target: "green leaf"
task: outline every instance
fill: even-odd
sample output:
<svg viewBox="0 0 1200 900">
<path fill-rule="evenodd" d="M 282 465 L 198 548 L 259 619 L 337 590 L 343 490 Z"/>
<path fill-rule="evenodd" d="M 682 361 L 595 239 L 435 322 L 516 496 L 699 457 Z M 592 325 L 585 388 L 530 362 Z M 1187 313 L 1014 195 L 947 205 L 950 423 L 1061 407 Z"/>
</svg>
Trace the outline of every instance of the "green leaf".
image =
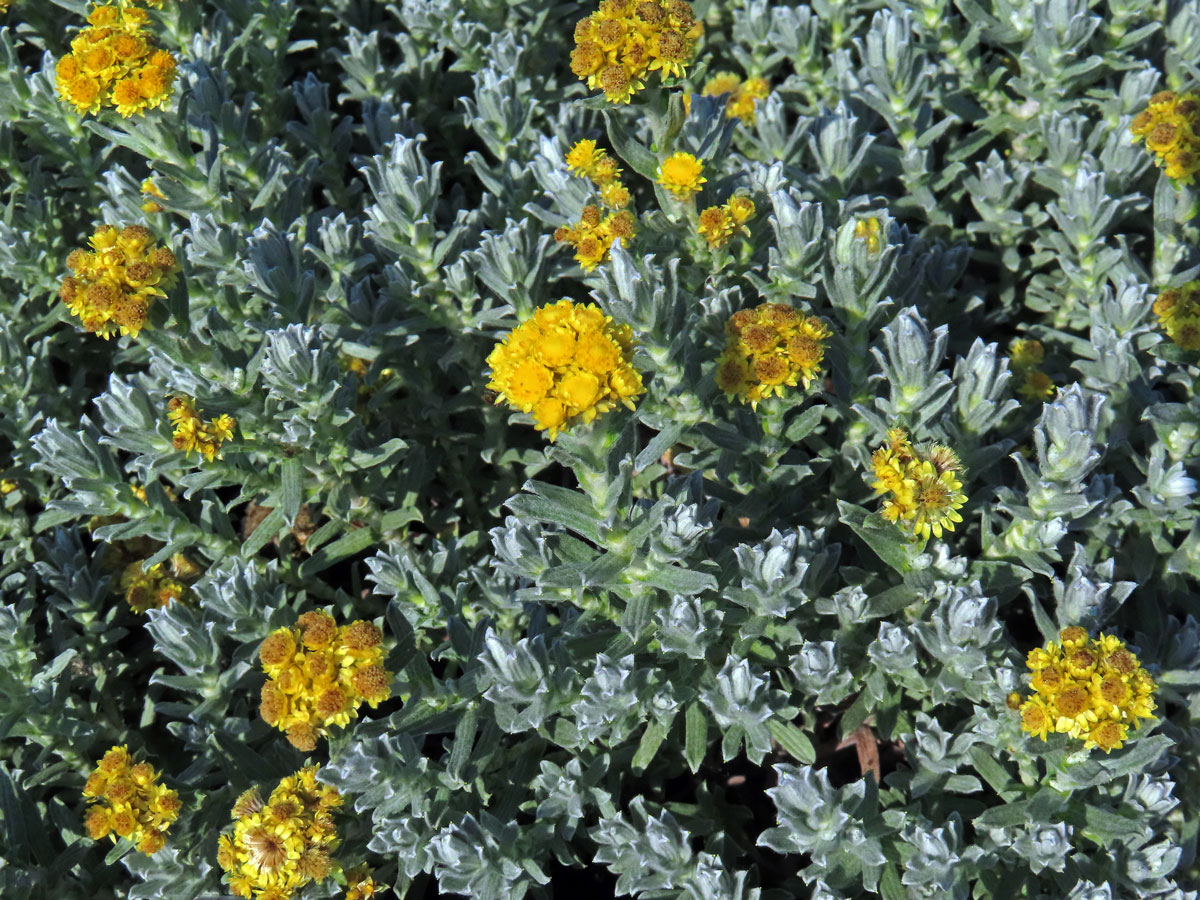
<svg viewBox="0 0 1200 900">
<path fill-rule="evenodd" d="M 820 424 L 825 407 L 821 406 L 812 406 L 794 418 L 785 430 L 784 437 L 790 442 L 799 442 L 816 428 Z"/>
<path fill-rule="evenodd" d="M 841 521 L 849 526 L 883 562 L 900 573 L 908 572 L 910 565 L 910 556 L 916 549 L 913 545 L 894 524 L 888 522 L 878 513 L 873 514 L 858 506 L 839 500 L 838 505 Z"/>
<path fill-rule="evenodd" d="M 1084 809 L 1085 827 L 1081 834 L 1103 847 L 1121 843 L 1133 844 L 1144 836 L 1146 826 L 1139 820 L 1123 816 L 1110 810 L 1088 804 Z"/>
<path fill-rule="evenodd" d="M 276 507 L 263 519 L 242 545 L 241 552 L 243 557 L 249 558 L 254 556 L 286 526 L 286 521 L 282 509 Z"/>
<path fill-rule="evenodd" d="M 639 745 L 631 762 L 631 768 L 635 774 L 639 774 L 646 769 L 657 753 L 668 733 L 671 721 L 664 723 L 657 720 L 651 720 L 644 731 Z"/>
<path fill-rule="evenodd" d="M 637 577 L 640 581 L 673 594 L 689 596 L 701 593 L 706 590 L 715 590 L 717 586 L 716 580 L 712 575 L 674 566 L 653 567 Z"/>
<path fill-rule="evenodd" d="M 324 546 L 300 566 L 299 572 L 302 577 L 308 577 L 326 569 L 344 559 L 354 555 L 379 542 L 377 535 L 372 528 L 362 527 L 353 530 L 337 540 Z"/>
<path fill-rule="evenodd" d="M 634 138 L 625 125 L 622 115 L 606 109 L 604 113 L 609 138 L 616 153 L 636 172 L 649 180 L 653 181 L 657 178 L 658 157 Z"/>
<path fill-rule="evenodd" d="M 974 745 L 969 752 L 973 766 L 978 773 L 996 793 L 1003 794 L 1013 786 L 1012 777 L 1004 767 L 994 759 L 989 748 L 981 745 Z"/>
<path fill-rule="evenodd" d="M 885 864 L 879 886 L 880 893 L 883 900 L 908 900 L 908 894 L 903 886 L 894 864 L 890 862 Z"/>
<path fill-rule="evenodd" d="M 282 466 L 282 498 L 281 505 L 287 524 L 293 525 L 302 503 L 303 497 L 303 468 L 298 456 L 284 458 Z"/>
<path fill-rule="evenodd" d="M 698 702 L 693 702 L 686 708 L 684 720 L 685 726 L 684 757 L 692 773 L 697 772 L 707 752 L 708 726 L 708 720 L 703 708 Z"/>
<path fill-rule="evenodd" d="M 767 721 L 768 728 L 775 740 L 795 759 L 805 765 L 812 765 L 816 760 L 816 751 L 808 736 L 800 729 L 790 722 L 775 717 Z"/>
<path fill-rule="evenodd" d="M 558 486 L 529 481 L 524 486 L 525 492 L 512 498 L 505 504 L 517 517 L 558 524 L 595 543 L 600 543 L 596 527 L 597 515 L 590 502 L 582 493 Z"/>
<path fill-rule="evenodd" d="M 866 691 L 860 691 L 854 702 L 842 715 L 840 726 L 841 739 L 846 739 L 857 727 L 863 723 L 873 710 L 872 701 Z"/>
<path fill-rule="evenodd" d="M 463 770 L 470 758 L 472 749 L 475 741 L 478 718 L 478 707 L 477 703 L 471 703 L 464 712 L 462 717 L 455 728 L 454 741 L 447 765 L 447 774 L 456 781 L 461 781 Z"/>
</svg>

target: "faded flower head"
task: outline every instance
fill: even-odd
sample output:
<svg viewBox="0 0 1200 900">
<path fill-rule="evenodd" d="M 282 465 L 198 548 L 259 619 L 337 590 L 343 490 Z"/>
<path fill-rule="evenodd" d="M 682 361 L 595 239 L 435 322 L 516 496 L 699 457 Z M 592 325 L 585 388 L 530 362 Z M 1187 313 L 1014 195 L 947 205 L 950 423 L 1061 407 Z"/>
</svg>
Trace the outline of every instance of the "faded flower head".
<svg viewBox="0 0 1200 900">
<path fill-rule="evenodd" d="M 661 80 L 682 76 L 694 53 L 696 40 L 703 32 L 703 27 L 695 18 L 689 4 L 683 0 L 668 0 L 664 3 L 647 0 L 602 0 L 598 10 L 577 23 L 574 34 L 575 48 L 571 55 L 571 69 L 576 76 L 586 81 L 589 88 L 602 90 L 610 103 L 628 103 L 634 94 L 645 87 L 645 78 L 657 70 Z"/>
<path fill-rule="evenodd" d="M 152 608 L 163 608 L 173 601 L 184 600 L 190 598 L 190 588 L 186 582 L 177 577 L 167 563 L 158 563 L 144 570 L 142 560 L 137 560 L 128 564 L 121 573 L 120 588 L 128 604 L 134 612 L 143 613 Z"/>
<path fill-rule="evenodd" d="M 82 114 L 95 114 L 104 106 L 114 107 L 123 118 L 162 106 L 171 96 L 176 75 L 177 62 L 169 52 L 155 47 L 146 28 L 148 17 L 147 12 L 128 3 L 96 5 L 88 15 L 88 26 L 71 41 L 71 51 L 56 63 L 56 88 L 60 98 Z"/>
<path fill-rule="evenodd" d="M 698 216 L 697 231 L 707 242 L 710 247 L 718 248 L 725 246 L 736 231 L 749 237 L 749 230 L 744 223 L 755 214 L 755 205 L 749 198 L 742 196 L 733 196 L 722 206 L 707 207 Z"/>
<path fill-rule="evenodd" d="M 660 164 L 657 175 L 657 182 L 678 199 L 686 200 L 696 193 L 707 180 L 703 175 L 703 163 L 690 153 L 679 151 L 670 155 Z"/>
<path fill-rule="evenodd" d="M 958 511 L 966 502 L 960 478 L 963 468 L 958 456 L 951 448 L 936 443 L 920 449 L 910 442 L 906 431 L 900 427 L 888 430 L 888 443 L 874 452 L 872 462 L 875 479 L 873 486 L 877 493 L 886 495 L 882 511 L 885 518 L 917 537 L 927 539 L 932 535 L 940 539 L 944 531 L 954 531 L 956 523 L 964 521 Z"/>
<path fill-rule="evenodd" d="M 1024 401 L 1041 402 L 1053 396 L 1055 389 L 1052 379 L 1039 368 L 1044 358 L 1044 348 L 1040 341 L 1029 339 L 1019 339 L 1012 342 L 1009 349 L 1009 359 L 1014 373 L 1020 381 L 1017 391 Z"/>
<path fill-rule="evenodd" d="M 237 421 L 229 414 L 222 414 L 211 420 L 205 421 L 202 417 L 203 410 L 197 409 L 193 400 L 173 396 L 168 403 L 168 418 L 173 427 L 173 446 L 186 453 L 196 452 L 209 462 L 218 457 L 221 445 L 231 439 Z"/>
<path fill-rule="evenodd" d="M 174 282 L 178 266 L 174 253 L 157 245 L 151 233 L 143 226 L 131 225 L 119 229 L 109 225 L 97 226 L 89 242 L 91 250 L 77 249 L 68 255 L 67 265 L 73 274 L 65 277 L 61 283 L 60 296 L 72 315 L 79 317 L 84 329 L 107 339 L 118 333 L 136 336 L 146 325 L 150 303 L 156 298 L 166 297 L 166 291 Z"/>
<path fill-rule="evenodd" d="M 328 734 L 330 727 L 344 727 L 358 715 L 358 708 L 364 701 L 373 708 L 390 697 L 392 675 L 383 666 L 382 632 L 372 623 L 362 620 L 340 627 L 329 613 L 317 610 L 300 615 L 295 627 L 277 629 L 263 641 L 258 654 L 268 678 L 261 690 L 260 715 L 271 725 L 286 733 L 289 741 L 301 751 L 315 750 L 317 739 Z"/>
<path fill-rule="evenodd" d="M 732 399 L 736 396 L 756 408 L 759 401 L 773 395 L 783 397 L 784 388 L 801 385 L 806 389 L 819 372 L 828 339 L 833 333 L 821 319 L 803 314 L 786 304 L 764 303 L 753 309 L 743 309 L 733 314 L 726 323 L 727 344 L 717 362 L 716 381 L 721 390 Z"/>
<path fill-rule="evenodd" d="M 1164 289 L 1158 296 L 1153 305 L 1153 309 L 1163 330 L 1173 342 L 1182 349 L 1190 351 L 1200 350 L 1200 279 L 1175 288 Z"/>
<path fill-rule="evenodd" d="M 1022 730 L 1044 740 L 1049 733 L 1061 733 L 1084 740 L 1085 749 L 1098 747 L 1106 752 L 1122 747 L 1130 729 L 1139 729 L 1142 719 L 1153 718 L 1156 684 L 1137 659 L 1117 637 L 1103 634 L 1093 640 L 1082 627 L 1073 626 L 1061 631 L 1060 642 L 1050 642 L 1028 654 L 1027 661 L 1034 693 L 1020 705 Z"/>
<path fill-rule="evenodd" d="M 644 391 L 641 377 L 632 364 L 634 346 L 631 328 L 626 325 L 617 325 L 596 306 L 563 300 L 542 307 L 500 341 L 486 360 L 493 372 L 488 387 L 499 392 L 509 406 L 534 416 L 536 429 L 547 431 L 551 441 L 562 431 L 578 423 L 587 423 L 620 403 L 633 410 L 635 398 Z"/>
<path fill-rule="evenodd" d="M 702 95 L 715 97 L 727 94 L 725 109 L 727 118 L 736 118 L 748 125 L 754 125 L 756 118 L 756 102 L 767 98 L 770 92 L 770 86 L 766 79 L 759 77 L 748 78 L 744 81 L 734 73 L 720 71 L 710 78 L 703 87 Z"/>
<path fill-rule="evenodd" d="M 1147 108 L 1133 118 L 1130 127 L 1134 142 L 1144 141 L 1147 150 L 1154 154 L 1156 165 L 1164 169 L 1165 174 L 1181 185 L 1191 184 L 1200 168 L 1200 95 L 1193 93 L 1179 94 L 1173 91 L 1162 91 L 1151 97 Z"/>
<path fill-rule="evenodd" d="M 315 780 L 320 767 L 313 765 L 283 778 L 264 803 L 257 787 L 244 792 L 235 803 L 232 814 L 234 821 L 232 832 L 224 832 L 218 838 L 217 860 L 232 893 L 239 897 L 261 900 L 285 900 L 310 882 L 324 880 L 336 865 L 331 855 L 339 841 L 332 813 L 344 800 L 337 790 Z"/>
<path fill-rule="evenodd" d="M 159 784 L 159 773 L 148 763 L 135 763 L 125 745 L 112 747 L 101 759 L 87 781 L 82 794 L 92 805 L 83 821 L 89 836 L 95 841 L 110 836 L 114 842 L 121 838 L 128 838 L 142 854 L 153 854 L 165 847 L 167 831 L 178 816 L 181 806 L 177 793 Z"/>
</svg>

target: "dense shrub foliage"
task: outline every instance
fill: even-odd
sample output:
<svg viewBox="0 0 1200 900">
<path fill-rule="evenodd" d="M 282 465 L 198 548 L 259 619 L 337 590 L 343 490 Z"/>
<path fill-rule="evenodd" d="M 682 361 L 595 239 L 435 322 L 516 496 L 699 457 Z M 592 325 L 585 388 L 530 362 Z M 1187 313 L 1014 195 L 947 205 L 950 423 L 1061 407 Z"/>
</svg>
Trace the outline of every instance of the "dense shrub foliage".
<svg viewBox="0 0 1200 900">
<path fill-rule="evenodd" d="M 7 898 L 367 897 L 390 888 L 400 897 L 887 898 L 1196 898 L 1200 807 L 1200 398 L 1200 5 L 1194 0 L 675 0 L 561 4 L 528 0 L 11 0 L 0 12 L 0 894 Z"/>
</svg>

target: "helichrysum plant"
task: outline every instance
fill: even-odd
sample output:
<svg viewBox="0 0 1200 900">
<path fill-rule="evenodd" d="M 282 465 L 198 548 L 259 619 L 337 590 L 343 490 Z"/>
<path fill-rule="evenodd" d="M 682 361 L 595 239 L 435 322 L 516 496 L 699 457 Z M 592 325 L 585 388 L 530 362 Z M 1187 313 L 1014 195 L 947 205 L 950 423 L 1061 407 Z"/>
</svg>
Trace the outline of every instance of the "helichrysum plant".
<svg viewBox="0 0 1200 900">
<path fill-rule="evenodd" d="M 1200 182 L 1197 178 L 1200 12 L 1195 0 L 889 0 L 589 0 L 583 4 L 481 0 L 0 0 L 0 898 L 110 900 L 633 897 L 660 900 L 1195 900 L 1200 884 Z"/>
</svg>

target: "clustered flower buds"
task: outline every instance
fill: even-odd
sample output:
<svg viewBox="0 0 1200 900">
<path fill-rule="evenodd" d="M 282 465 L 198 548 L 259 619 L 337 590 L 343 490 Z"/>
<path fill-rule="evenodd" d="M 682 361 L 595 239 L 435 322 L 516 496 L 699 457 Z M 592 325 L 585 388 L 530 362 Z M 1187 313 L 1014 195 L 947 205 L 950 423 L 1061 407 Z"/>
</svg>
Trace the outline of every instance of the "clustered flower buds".
<svg viewBox="0 0 1200 900">
<path fill-rule="evenodd" d="M 162 106 L 171 96 L 176 75 L 177 62 L 170 53 L 153 46 L 147 26 L 149 15 L 145 10 L 127 3 L 95 5 L 87 17 L 89 25 L 71 41 L 71 52 L 60 59 L 56 67 L 56 85 L 59 96 L 83 114 L 95 114 L 105 105 L 113 107 L 124 117 Z M 161 0 L 148 1 L 148 5 L 161 6 Z"/>
<path fill-rule="evenodd" d="M 323 880 L 332 872 L 335 864 L 331 854 L 339 842 L 332 811 L 344 802 L 336 788 L 316 782 L 319 766 L 313 765 L 283 778 L 264 803 L 258 788 L 251 788 L 238 798 L 232 809 L 233 831 L 220 834 L 218 841 L 217 860 L 232 893 L 239 897 L 261 900 L 285 900 L 310 882 Z"/>
<path fill-rule="evenodd" d="M 749 237 L 749 230 L 745 224 L 755 213 L 755 205 L 749 198 L 735 194 L 724 205 L 705 208 L 698 216 L 697 232 L 705 238 L 710 247 L 718 248 L 726 245 L 736 231 Z"/>
<path fill-rule="evenodd" d="M 587 82 L 589 88 L 603 90 L 609 103 L 628 103 L 634 94 L 645 87 L 644 79 L 657 70 L 661 80 L 682 76 L 694 53 L 696 40 L 702 33 L 702 26 L 696 19 L 689 4 L 683 0 L 668 0 L 664 3 L 647 0 L 602 0 L 598 10 L 577 23 L 574 34 L 575 48 L 571 55 L 571 68 L 575 75 Z"/>
<path fill-rule="evenodd" d="M 1093 640 L 1079 625 L 1062 630 L 1059 642 L 1049 642 L 1042 648 L 1031 650 L 1027 659 L 1034 694 L 1019 705 L 1023 730 L 1045 741 L 1048 733 L 1061 733 L 1085 740 L 1084 749 L 1098 747 L 1106 752 L 1122 747 L 1131 727 L 1137 730 L 1141 720 L 1151 718 L 1156 707 L 1153 698 L 1157 684 L 1119 638 L 1102 634 Z"/>
<path fill-rule="evenodd" d="M 88 834 L 94 841 L 109 836 L 115 841 L 119 838 L 128 838 L 142 854 L 154 854 L 165 846 L 167 830 L 179 815 L 181 803 L 176 792 L 159 784 L 159 773 L 147 762 L 135 763 L 125 745 L 112 747 L 101 759 L 88 779 L 83 791 L 84 796 L 92 805 L 83 821 Z"/>
<path fill-rule="evenodd" d="M 536 429 L 547 431 L 550 439 L 578 422 L 587 423 L 620 403 L 633 410 L 635 398 L 644 391 L 641 376 L 632 366 L 634 344 L 630 327 L 616 324 L 596 306 L 563 300 L 542 307 L 500 341 L 486 360 L 493 373 L 488 387 L 496 391 L 514 408 L 534 416 Z"/>
<path fill-rule="evenodd" d="M 686 200 L 696 193 L 707 180 L 703 175 L 703 163 L 690 153 L 680 151 L 672 154 L 660 164 L 657 174 L 657 182 L 679 200 Z"/>
<path fill-rule="evenodd" d="M 753 77 L 742 81 L 736 74 L 728 72 L 719 72 L 707 81 L 702 90 L 702 95 L 715 97 L 726 95 L 725 113 L 727 118 L 736 118 L 748 125 L 754 125 L 756 120 L 756 101 L 765 100 L 770 92 L 770 84 L 762 77 Z"/>
<path fill-rule="evenodd" d="M 1200 279 L 1186 283 L 1180 287 L 1166 289 L 1160 292 L 1153 305 L 1153 310 L 1157 316 L 1161 327 L 1171 340 L 1182 349 L 1190 351 L 1200 350 Z"/>
<path fill-rule="evenodd" d="M 1130 127 L 1135 143 L 1144 140 L 1147 150 L 1154 154 L 1156 165 L 1164 169 L 1164 173 L 1181 185 L 1191 184 L 1200 168 L 1200 95 L 1192 93 L 1178 94 L 1173 91 L 1162 91 L 1151 97 L 1148 108 L 1133 118 Z"/>
<path fill-rule="evenodd" d="M 382 634 L 378 627 L 362 619 L 340 628 L 329 613 L 317 610 L 300 615 L 295 627 L 276 629 L 263 642 L 258 653 L 268 679 L 262 687 L 260 713 L 267 723 L 285 732 L 292 745 L 305 752 L 315 749 L 318 738 L 327 735 L 331 727 L 344 727 L 358 715 L 358 708 L 364 701 L 373 708 L 390 697 L 392 676 L 383 666 Z"/>
<path fill-rule="evenodd" d="M 1040 341 L 1019 339 L 1012 342 L 1009 349 L 1009 359 L 1014 373 L 1020 382 L 1017 392 L 1024 400 L 1031 402 L 1040 402 L 1054 395 L 1055 387 L 1050 377 L 1039 368 L 1044 358 L 1044 348 Z"/>
<path fill-rule="evenodd" d="M 618 238 L 627 243 L 636 233 L 634 215 L 626 209 L 605 215 L 598 205 L 586 205 L 583 210 L 580 221 L 571 226 L 558 228 L 554 235 L 556 242 L 570 244 L 575 250 L 575 259 L 585 271 L 591 271 L 609 258 L 611 247 Z"/>
<path fill-rule="evenodd" d="M 877 493 L 887 494 L 882 511 L 884 517 L 919 538 L 928 539 L 931 535 L 940 538 L 944 531 L 954 531 L 956 523 L 964 521 L 958 511 L 966 502 L 960 478 L 963 467 L 956 453 L 945 445 L 933 444 L 924 449 L 913 446 L 903 428 L 891 428 L 887 434 L 889 443 L 873 452 L 872 461 L 876 480 L 873 485 Z"/>
<path fill-rule="evenodd" d="M 77 249 L 67 256 L 67 266 L 74 274 L 63 278 L 59 295 L 73 316 L 79 317 L 85 329 L 107 339 L 118 333 L 136 336 L 146 324 L 150 303 L 156 298 L 166 296 L 165 290 L 174 283 L 178 260 L 169 249 L 158 247 L 151 233 L 143 226 L 131 225 L 119 229 L 109 225 L 98 226 L 89 240 L 92 251 Z"/>
<path fill-rule="evenodd" d="M 595 141 L 585 139 L 575 143 L 566 156 L 567 165 L 574 174 L 588 179 L 599 189 L 602 201 L 607 207 L 621 209 L 628 205 L 630 200 L 630 193 L 620 180 L 622 172 L 615 159 L 602 148 L 598 148 Z"/>
<path fill-rule="evenodd" d="M 173 427 L 173 447 L 186 453 L 197 452 L 206 460 L 210 462 L 220 455 L 219 450 L 222 444 L 231 439 L 236 420 L 228 414 L 222 414 L 206 422 L 202 417 L 203 410 L 197 409 L 193 400 L 173 396 L 168 403 L 168 418 Z"/>
<path fill-rule="evenodd" d="M 759 401 L 773 395 L 783 397 L 784 387 L 801 385 L 806 389 L 819 372 L 828 339 L 832 333 L 822 319 L 804 315 L 786 304 L 764 303 L 752 309 L 743 309 L 733 314 L 726 323 L 727 344 L 718 361 L 716 375 L 717 384 L 731 399 L 736 396 L 756 408 Z"/>
</svg>

